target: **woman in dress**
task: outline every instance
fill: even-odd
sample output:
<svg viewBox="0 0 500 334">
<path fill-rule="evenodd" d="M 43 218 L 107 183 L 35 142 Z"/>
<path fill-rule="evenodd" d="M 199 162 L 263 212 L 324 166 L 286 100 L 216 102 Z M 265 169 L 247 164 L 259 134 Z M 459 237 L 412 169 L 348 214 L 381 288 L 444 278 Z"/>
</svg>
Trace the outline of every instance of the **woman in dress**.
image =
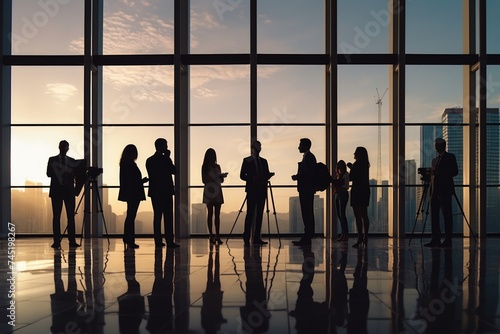
<svg viewBox="0 0 500 334">
<path fill-rule="evenodd" d="M 352 247 L 357 248 L 364 244 L 366 247 L 369 227 L 369 221 L 367 208 L 368 208 L 370 198 L 369 171 L 370 165 L 366 148 L 362 147 L 357 147 L 354 153 L 354 157 L 355 161 L 354 164 L 348 163 L 347 165 L 350 169 L 350 181 L 352 182 L 351 189 L 351 205 L 353 209 L 358 235 L 358 240 Z"/>
<path fill-rule="evenodd" d="M 127 203 L 127 209 L 126 218 L 124 222 L 124 228 L 123 241 L 126 248 L 139 248 L 139 245 L 135 244 L 135 220 L 140 202 L 146 199 L 143 184 L 148 181 L 148 178 L 143 178 L 140 170 L 135 162 L 138 156 L 138 151 L 136 146 L 132 144 L 128 144 L 123 150 L 120 161 L 120 185 L 118 199 Z"/>
<path fill-rule="evenodd" d="M 205 203 L 208 211 L 207 218 L 207 224 L 210 235 L 209 239 L 211 243 L 217 243 L 221 245 L 222 241 L 220 238 L 220 214 L 221 206 L 224 202 L 221 185 L 228 173 L 221 173 L 220 165 L 217 164 L 217 158 L 215 150 L 212 148 L 208 148 L 205 154 L 201 171 L 202 175 L 202 181 L 204 185 L 203 196 L 203 203 Z M 212 225 L 215 225 L 215 236 L 213 233 Z"/>
</svg>

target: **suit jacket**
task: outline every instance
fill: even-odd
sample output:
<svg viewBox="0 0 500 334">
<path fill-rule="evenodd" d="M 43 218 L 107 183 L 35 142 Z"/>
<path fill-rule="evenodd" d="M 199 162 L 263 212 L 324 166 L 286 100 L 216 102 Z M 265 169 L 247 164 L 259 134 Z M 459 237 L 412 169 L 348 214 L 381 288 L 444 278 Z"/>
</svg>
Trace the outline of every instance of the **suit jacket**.
<svg viewBox="0 0 500 334">
<path fill-rule="evenodd" d="M 455 155 L 451 153 L 445 152 L 438 156 L 432 160 L 431 190 L 431 196 L 450 196 L 454 194 L 454 184 L 453 177 L 458 175 L 458 168 Z"/>
<path fill-rule="evenodd" d="M 304 192 L 315 193 L 314 180 L 314 175 L 317 161 L 314 154 L 309 151 L 309 152 L 304 153 L 303 160 L 298 163 L 298 171 L 296 175 L 297 177 L 297 189 L 299 193 Z"/>
<path fill-rule="evenodd" d="M 248 195 L 252 196 L 253 195 L 265 197 L 267 194 L 267 183 L 271 176 L 269 169 L 267 160 L 261 157 L 257 158 L 253 156 L 248 157 L 244 158 L 242 164 L 240 172 L 240 178 L 246 182 L 245 189 Z"/>
<path fill-rule="evenodd" d="M 120 166 L 120 186 L 119 191 L 118 200 L 123 201 L 140 201 L 145 200 L 145 195 L 141 173 L 135 162 L 125 163 Z"/>
<path fill-rule="evenodd" d="M 59 155 L 49 157 L 46 175 L 51 178 L 49 194 L 49 197 L 60 197 L 65 193 L 69 193 L 75 196 L 75 174 L 79 164 L 76 160 L 68 156 L 62 157 Z"/>
<path fill-rule="evenodd" d="M 172 175 L 176 174 L 176 169 L 170 157 L 160 152 L 157 152 L 147 159 L 146 164 L 149 180 L 149 184 L 148 197 L 154 197 L 171 196 L 175 193 Z"/>
</svg>

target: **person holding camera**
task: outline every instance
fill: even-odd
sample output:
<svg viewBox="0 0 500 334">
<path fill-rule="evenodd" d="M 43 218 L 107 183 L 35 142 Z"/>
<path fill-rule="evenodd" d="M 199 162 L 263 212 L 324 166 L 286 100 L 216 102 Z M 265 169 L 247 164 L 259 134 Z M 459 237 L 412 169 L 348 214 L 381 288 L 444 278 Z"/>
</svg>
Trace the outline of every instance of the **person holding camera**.
<svg viewBox="0 0 500 334">
<path fill-rule="evenodd" d="M 143 178 L 140 170 L 135 162 L 138 156 L 138 151 L 136 146 L 132 144 L 128 144 L 123 150 L 120 161 L 120 174 L 119 172 L 120 185 L 118 197 L 118 201 L 123 201 L 127 203 L 127 211 L 124 223 L 124 229 L 123 240 L 125 247 L 133 249 L 139 248 L 139 245 L 135 244 L 135 220 L 140 202 L 146 199 L 143 184 L 148 181 L 147 177 Z"/>
<path fill-rule="evenodd" d="M 65 207 L 68 221 L 67 227 L 68 231 L 69 247 L 77 247 L 81 246 L 75 241 L 75 184 L 76 178 L 75 173 L 78 162 L 67 155 L 69 148 L 69 143 L 65 140 L 61 140 L 59 144 L 59 154 L 49 158 L 46 175 L 51 178 L 49 194 L 52 203 L 53 221 L 53 244 L 50 246 L 55 249 L 59 249 L 61 240 L 60 221 L 63 202 Z"/>
<path fill-rule="evenodd" d="M 155 154 L 148 158 L 146 162 L 146 166 L 149 178 L 149 185 L 148 196 L 151 197 L 153 209 L 153 228 L 155 244 L 156 247 L 161 247 L 165 245 L 162 241 L 161 226 L 162 216 L 164 221 L 164 233 L 168 248 L 175 248 L 180 246 L 174 242 L 173 223 L 173 205 L 174 185 L 172 177 L 176 173 L 176 169 L 170 157 L 171 152 L 168 148 L 167 140 L 163 138 L 158 138 L 155 142 L 155 146 L 156 150 Z"/>
<path fill-rule="evenodd" d="M 435 148 L 438 154 L 432 161 L 431 186 L 431 197 L 430 201 L 431 211 L 431 215 L 432 237 L 430 242 L 424 245 L 428 247 L 451 247 L 452 243 L 452 226 L 453 222 L 452 211 L 452 197 L 454 194 L 454 184 L 453 177 L 458 175 L 458 167 L 455 155 L 446 151 L 446 141 L 440 137 L 435 140 Z M 443 214 L 444 220 L 445 238 L 442 244 L 440 241 L 441 235 L 439 216 L 441 211 Z"/>
<path fill-rule="evenodd" d="M 268 243 L 261 239 L 261 231 L 264 207 L 267 196 L 267 187 L 268 181 L 274 174 L 269 171 L 268 163 L 266 159 L 260 157 L 261 145 L 260 141 L 254 141 L 251 146 L 251 156 L 244 158 L 240 172 L 240 179 L 246 182 L 245 189 L 246 193 L 247 207 L 243 237 L 245 247 L 250 245 L 250 240 L 254 216 L 255 218 L 255 225 L 253 231 L 253 245 L 262 245 Z"/>
</svg>

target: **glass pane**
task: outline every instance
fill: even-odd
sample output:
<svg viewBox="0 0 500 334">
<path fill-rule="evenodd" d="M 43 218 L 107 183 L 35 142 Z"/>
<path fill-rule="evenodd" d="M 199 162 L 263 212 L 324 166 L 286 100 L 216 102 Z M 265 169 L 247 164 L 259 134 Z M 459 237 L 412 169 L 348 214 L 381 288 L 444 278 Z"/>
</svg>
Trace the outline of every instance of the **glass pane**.
<svg viewBox="0 0 500 334">
<path fill-rule="evenodd" d="M 67 155 L 75 159 L 82 159 L 84 155 L 84 150 L 83 127 L 12 127 L 11 160 L 11 186 L 38 185 L 48 186 L 50 183 L 50 178 L 46 176 L 48 158 L 59 154 L 58 144 L 63 139 L 68 141 L 70 145 Z"/>
<path fill-rule="evenodd" d="M 201 168 L 206 150 L 211 147 L 216 151 L 218 164 L 221 166 L 222 171 L 229 173 L 223 185 L 245 185 L 239 176 L 242 162 L 244 158 L 250 154 L 250 145 L 249 141 L 250 135 L 250 129 L 247 125 L 246 127 L 190 127 L 190 148 L 189 152 L 190 156 L 190 181 L 191 185 L 202 186 L 201 173 Z"/>
<path fill-rule="evenodd" d="M 242 66 L 237 65 L 231 66 L 190 66 L 190 85 L 191 89 L 190 112 L 190 121 L 193 123 L 248 123 L 250 119 L 250 93 L 249 66 L 246 65 Z"/>
<path fill-rule="evenodd" d="M 108 125 L 115 124 L 121 124 L 138 123 L 142 124 L 173 123 L 174 119 L 174 75 L 172 66 L 145 66 L 111 67 L 103 67 L 103 123 Z"/>
<path fill-rule="evenodd" d="M 173 54 L 174 50 L 174 0 L 127 1 L 104 0 L 104 6 L 103 49 L 104 54 Z"/>
<path fill-rule="evenodd" d="M 408 66 L 406 74 L 406 86 L 405 113 L 406 123 L 441 123 L 443 112 L 446 108 L 453 108 L 457 106 L 461 106 L 463 102 L 463 71 L 462 66 Z"/>
<path fill-rule="evenodd" d="M 321 54 L 325 52 L 325 9 L 323 0 L 310 0 L 306 1 L 296 0 L 259 0 L 257 3 L 257 29 L 258 53 L 307 54 Z"/>
<path fill-rule="evenodd" d="M 41 188 L 33 187 L 35 188 L 15 188 L 11 189 L 11 221 L 16 227 L 16 233 L 29 234 L 47 234 L 52 235 L 53 231 L 52 224 L 52 211 L 51 200 L 49 196 L 48 190 Z M 83 203 L 79 207 L 75 208 L 77 212 L 75 216 L 75 228 L 78 238 L 81 232 L 81 228 L 84 216 Z M 66 228 L 67 220 L 67 216 L 63 207 L 61 218 L 61 232 Z M 76 205 L 78 205 L 80 198 L 76 198 Z M 35 186 L 27 182 L 26 186 Z"/>
<path fill-rule="evenodd" d="M 390 13 L 387 0 L 360 0 L 356 1 L 344 0 L 338 0 L 338 15 L 337 19 L 338 37 L 338 42 L 337 49 L 339 54 L 379 53 L 388 53 L 389 49 L 388 43 L 390 19 Z"/>
<path fill-rule="evenodd" d="M 406 4 L 406 53 L 437 53 L 458 54 L 463 53 L 462 30 L 462 0 L 439 1 L 424 0 L 418 1 L 408 1 Z"/>
<path fill-rule="evenodd" d="M 83 81 L 83 67 L 33 67 L 13 67 L 12 72 L 12 124 L 51 124 L 72 123 L 83 124 L 83 96 L 84 92 Z"/>
<path fill-rule="evenodd" d="M 338 123 L 389 123 L 389 103 L 390 103 L 388 90 L 389 86 L 389 68 L 386 66 L 339 66 L 338 71 L 338 82 L 337 86 L 338 92 Z M 380 106 L 380 116 L 378 113 Z M 376 102 L 380 100 L 380 104 Z"/>
<path fill-rule="evenodd" d="M 250 47 L 250 1 L 246 0 L 231 1 L 221 0 L 208 1 L 200 0 L 191 0 L 190 20 L 190 52 L 196 54 L 238 53 L 249 53 Z"/>
<path fill-rule="evenodd" d="M 50 1 L 28 0 L 14 0 L 12 3 L 12 34 L 11 36 L 12 54 L 16 55 L 19 54 L 26 55 L 30 54 L 45 55 L 66 55 L 83 54 L 84 14 L 84 1 Z"/>
<path fill-rule="evenodd" d="M 278 124 L 285 123 L 325 123 L 325 66 L 259 66 L 258 71 L 258 123 L 265 123 Z"/>
<path fill-rule="evenodd" d="M 95 166 L 103 168 L 102 181 L 103 185 L 114 186 L 119 186 L 119 162 L 122 152 L 126 145 L 133 144 L 138 148 L 138 158 L 136 162 L 143 176 L 147 176 L 145 164 L 147 158 L 155 153 L 155 148 L 154 143 L 157 138 L 165 138 L 168 143 L 169 150 L 171 150 L 171 157 L 174 161 L 174 132 L 173 127 L 143 127 L 139 126 L 125 127 L 103 127 L 103 166 Z"/>
<path fill-rule="evenodd" d="M 487 49 L 487 53 L 491 54 L 495 53 L 498 54 L 500 53 L 500 43 L 498 39 L 498 31 L 500 31 L 500 23 L 498 17 L 500 14 L 500 2 L 497 1 L 487 0 L 486 3 L 487 8 L 486 13 L 486 18 L 487 30 L 486 34 L 487 42 L 486 40 Z"/>
<path fill-rule="evenodd" d="M 311 152 L 315 155 L 318 162 L 325 162 L 326 151 L 325 144 L 325 135 L 326 131 L 324 127 L 320 126 L 315 127 L 311 126 L 262 126 L 258 128 L 258 138 L 262 145 L 261 156 L 267 159 L 270 171 L 276 173 L 270 182 L 274 185 L 286 185 L 295 186 L 296 182 L 291 179 L 291 176 L 297 173 L 298 162 L 302 161 L 302 154 L 298 150 L 299 143 L 301 138 L 309 138 L 312 143 Z"/>
</svg>

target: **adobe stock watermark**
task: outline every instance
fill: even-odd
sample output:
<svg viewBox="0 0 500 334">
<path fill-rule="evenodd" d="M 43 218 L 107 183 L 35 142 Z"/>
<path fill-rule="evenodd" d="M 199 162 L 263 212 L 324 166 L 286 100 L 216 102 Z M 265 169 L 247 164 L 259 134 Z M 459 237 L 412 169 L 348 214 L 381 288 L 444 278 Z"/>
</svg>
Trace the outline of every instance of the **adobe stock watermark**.
<svg viewBox="0 0 500 334">
<path fill-rule="evenodd" d="M 243 0 L 213 0 L 212 4 L 217 14 L 217 15 L 221 21 L 224 21 L 224 13 L 233 11 L 240 6 L 243 2 Z"/>
<path fill-rule="evenodd" d="M 15 52 L 19 52 L 20 47 L 27 44 L 37 36 L 43 28 L 47 26 L 51 20 L 59 14 L 62 6 L 67 5 L 74 0 L 40 0 L 37 2 L 39 9 L 29 17 L 24 16 L 20 19 L 22 23 L 20 34 L 12 33 L 8 36 L 11 42 L 12 48 Z"/>
<path fill-rule="evenodd" d="M 7 275 L 8 297 L 9 302 L 7 308 L 7 316 L 8 320 L 7 322 L 10 326 L 15 327 L 16 325 L 16 303 L 15 299 L 16 291 L 16 278 L 15 271 L 16 273 L 15 255 L 16 251 L 15 242 L 16 238 L 15 234 L 16 230 L 15 225 L 9 222 L 8 221 L 7 227 L 8 231 L 7 240 L 8 244 L 7 249 L 8 269 Z"/>
<path fill-rule="evenodd" d="M 420 306 L 409 318 L 409 325 L 411 326 L 412 330 L 418 333 L 423 333 L 427 328 L 429 323 L 435 322 L 445 311 L 447 306 L 455 302 L 462 293 L 461 287 L 456 279 L 452 282 L 445 278 L 442 282 L 444 286 L 441 290 L 439 296 L 433 299 L 425 306 Z M 402 334 L 407 334 L 406 330 L 399 333 Z"/>
</svg>

